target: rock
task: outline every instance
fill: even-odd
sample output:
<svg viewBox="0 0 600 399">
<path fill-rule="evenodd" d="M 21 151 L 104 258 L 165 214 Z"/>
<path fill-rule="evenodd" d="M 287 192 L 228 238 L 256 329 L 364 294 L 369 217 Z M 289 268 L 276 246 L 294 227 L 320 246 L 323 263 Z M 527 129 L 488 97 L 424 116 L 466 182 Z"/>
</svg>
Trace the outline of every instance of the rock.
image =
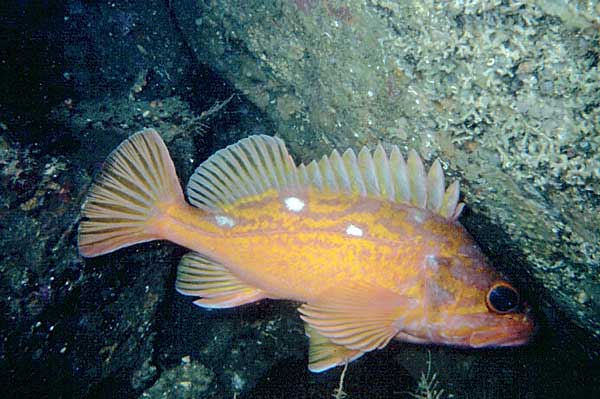
<svg viewBox="0 0 600 399">
<path fill-rule="evenodd" d="M 205 397 L 205 393 L 209 388 L 209 386 L 213 380 L 213 373 L 200 363 L 192 362 L 188 361 L 182 361 L 182 364 L 169 370 L 164 371 L 158 381 L 150 388 L 143 393 L 139 398 L 142 399 L 193 399 Z"/>
</svg>

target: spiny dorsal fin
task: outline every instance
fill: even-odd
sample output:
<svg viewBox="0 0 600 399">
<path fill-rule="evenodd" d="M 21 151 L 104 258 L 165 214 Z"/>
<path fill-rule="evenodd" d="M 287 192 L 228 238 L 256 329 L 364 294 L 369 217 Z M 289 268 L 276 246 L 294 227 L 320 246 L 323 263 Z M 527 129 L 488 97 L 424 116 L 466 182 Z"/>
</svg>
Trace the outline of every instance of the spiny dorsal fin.
<svg viewBox="0 0 600 399">
<path fill-rule="evenodd" d="M 342 155 L 335 149 L 330 156 L 324 156 L 318 161 L 296 167 L 281 139 L 263 135 L 247 137 L 216 153 L 198 167 L 188 183 L 187 192 L 190 201 L 193 205 L 211 211 L 223 210 L 233 203 L 271 189 L 293 191 L 310 185 L 320 191 L 339 192 L 363 196 L 376 197 L 400 203 L 409 203 L 417 207 L 429 209 L 449 219 L 457 220 L 463 205 L 458 203 L 459 187 L 456 181 L 445 190 L 444 175 L 439 162 L 435 160 L 427 175 L 420 157 L 414 150 L 410 151 L 406 162 L 397 146 L 393 146 L 389 157 L 380 144 L 373 153 L 364 146 L 356 157 L 354 150 L 348 149 Z"/>
<path fill-rule="evenodd" d="M 459 184 L 455 181 L 445 191 L 445 179 L 439 160 L 434 161 L 427 175 L 421 157 L 413 150 L 409 151 L 407 162 L 402 156 L 397 146 L 393 146 L 389 158 L 382 146 L 378 145 L 373 154 L 364 146 L 357 157 L 353 150 L 349 149 L 344 152 L 342 157 L 335 149 L 329 157 L 324 156 L 318 163 L 314 161 L 306 165 L 302 164 L 298 168 L 298 175 L 301 185 L 311 185 L 322 191 L 333 191 L 346 192 L 351 194 L 381 198 L 400 203 L 409 203 L 417 207 L 429 209 L 449 219 L 457 220 L 464 205 L 458 203 L 459 197 Z"/>
</svg>

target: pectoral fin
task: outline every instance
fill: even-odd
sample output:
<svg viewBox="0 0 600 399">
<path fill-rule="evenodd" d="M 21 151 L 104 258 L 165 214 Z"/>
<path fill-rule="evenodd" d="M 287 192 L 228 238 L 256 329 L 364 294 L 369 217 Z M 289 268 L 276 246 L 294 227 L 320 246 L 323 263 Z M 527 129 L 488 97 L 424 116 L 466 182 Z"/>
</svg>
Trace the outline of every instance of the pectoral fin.
<svg viewBox="0 0 600 399">
<path fill-rule="evenodd" d="M 182 259 L 178 267 L 176 286 L 177 291 L 184 295 L 203 297 L 193 302 L 197 305 L 206 308 L 229 308 L 257 301 L 267 297 L 265 292 L 257 288 L 248 285 L 236 277 L 223 265 L 200 254 L 192 252 L 185 255 Z"/>
<path fill-rule="evenodd" d="M 365 353 L 358 350 L 349 349 L 344 346 L 336 344 L 322 335 L 308 324 L 305 323 L 305 332 L 309 339 L 309 362 L 308 367 L 310 371 L 318 373 L 328 370 L 328 369 L 348 363 L 362 356 Z"/>
<path fill-rule="evenodd" d="M 302 305 L 299 309 L 302 319 L 321 335 L 337 345 L 342 346 L 350 350 L 365 352 L 385 347 L 388 343 L 399 332 L 403 314 L 416 305 L 412 300 L 387 289 L 366 284 L 355 284 L 350 287 L 336 288 L 334 292 L 329 293 L 315 302 Z"/>
</svg>

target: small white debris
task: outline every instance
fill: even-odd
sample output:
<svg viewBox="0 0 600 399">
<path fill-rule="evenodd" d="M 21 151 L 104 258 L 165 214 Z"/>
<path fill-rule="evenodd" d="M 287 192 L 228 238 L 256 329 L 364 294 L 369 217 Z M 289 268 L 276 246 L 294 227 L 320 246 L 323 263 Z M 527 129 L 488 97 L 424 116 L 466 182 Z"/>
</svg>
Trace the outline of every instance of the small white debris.
<svg viewBox="0 0 600 399">
<path fill-rule="evenodd" d="M 346 229 L 346 233 L 349 235 L 360 237 L 363 236 L 363 230 L 360 228 L 352 224 L 350 224 Z"/>
<path fill-rule="evenodd" d="M 296 197 L 289 197 L 284 200 L 286 208 L 290 211 L 295 212 L 299 212 L 304 208 L 305 204 L 302 200 Z"/>
<path fill-rule="evenodd" d="M 234 374 L 231 382 L 234 389 L 234 391 L 241 391 L 244 387 L 246 383 L 246 382 L 239 374 L 235 373 Z"/>
<path fill-rule="evenodd" d="M 217 225 L 223 227 L 233 227 L 236 225 L 235 221 L 231 218 L 227 216 L 221 215 L 216 215 L 215 218 Z"/>
</svg>

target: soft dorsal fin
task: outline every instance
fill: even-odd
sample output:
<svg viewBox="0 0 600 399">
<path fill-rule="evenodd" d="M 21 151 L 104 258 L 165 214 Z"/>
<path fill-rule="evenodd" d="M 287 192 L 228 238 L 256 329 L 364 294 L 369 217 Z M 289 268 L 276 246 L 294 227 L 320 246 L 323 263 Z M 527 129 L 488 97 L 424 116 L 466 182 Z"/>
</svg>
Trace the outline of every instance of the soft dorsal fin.
<svg viewBox="0 0 600 399">
<path fill-rule="evenodd" d="M 187 185 L 187 193 L 191 204 L 209 211 L 224 210 L 230 205 L 250 196 L 259 194 L 271 189 L 293 191 L 303 187 L 310 186 L 322 191 L 336 192 L 380 198 L 399 203 L 409 203 L 416 207 L 427 208 L 449 219 L 456 220 L 460 214 L 463 204 L 459 204 L 459 184 L 455 182 L 445 189 L 444 173 L 438 160 L 434 162 L 427 174 L 418 153 L 411 149 L 406 162 L 397 146 L 393 146 L 389 157 L 380 144 L 373 153 L 364 146 L 357 156 L 351 148 L 341 154 L 335 149 L 330 156 L 324 156 L 318 161 L 296 167 L 282 140 L 275 137 L 260 135 L 246 138 L 217 152 L 197 168 Z"/>
<path fill-rule="evenodd" d="M 195 206 L 211 211 L 224 209 L 229 205 L 247 196 L 256 195 L 271 189 L 292 189 L 298 187 L 298 181 L 296 167 L 282 140 L 278 138 L 264 135 L 258 135 L 246 138 L 217 152 L 199 166 L 191 177 L 187 187 L 187 192 L 190 202 Z"/>
<path fill-rule="evenodd" d="M 177 271 L 176 288 L 179 293 L 185 295 L 203 297 L 193 302 L 197 305 L 206 308 L 229 308 L 257 301 L 267 297 L 264 291 L 250 286 L 237 278 L 223 265 L 198 253 L 192 252 L 185 255 L 181 260 Z"/>
</svg>

